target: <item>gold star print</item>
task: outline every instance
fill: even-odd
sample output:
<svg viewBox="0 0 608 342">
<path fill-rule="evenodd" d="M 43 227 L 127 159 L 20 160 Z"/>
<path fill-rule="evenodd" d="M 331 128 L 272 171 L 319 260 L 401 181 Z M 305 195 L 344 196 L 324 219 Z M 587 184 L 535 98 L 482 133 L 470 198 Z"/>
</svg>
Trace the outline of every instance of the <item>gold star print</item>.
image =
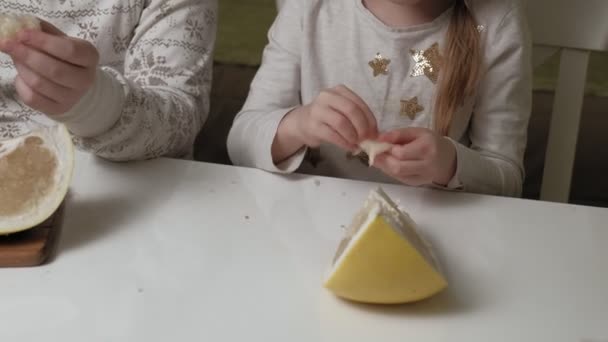
<svg viewBox="0 0 608 342">
<path fill-rule="evenodd" d="M 417 114 L 423 111 L 424 111 L 424 107 L 419 104 L 417 99 L 419 98 L 415 97 L 409 100 L 401 100 L 401 116 L 406 116 L 413 120 L 415 119 Z"/>
<path fill-rule="evenodd" d="M 410 52 L 415 62 L 415 64 L 411 74 L 411 77 L 427 76 L 431 82 L 436 83 L 443 64 L 443 57 L 440 52 L 439 45 L 440 44 L 436 43 L 426 50 L 411 50 Z"/>
<path fill-rule="evenodd" d="M 387 75 L 388 73 L 388 66 L 391 62 L 391 60 L 389 59 L 383 58 L 381 54 L 377 53 L 374 59 L 369 62 L 369 66 L 373 69 L 373 73 L 374 77 L 376 77 L 381 74 L 383 75 Z"/>
</svg>

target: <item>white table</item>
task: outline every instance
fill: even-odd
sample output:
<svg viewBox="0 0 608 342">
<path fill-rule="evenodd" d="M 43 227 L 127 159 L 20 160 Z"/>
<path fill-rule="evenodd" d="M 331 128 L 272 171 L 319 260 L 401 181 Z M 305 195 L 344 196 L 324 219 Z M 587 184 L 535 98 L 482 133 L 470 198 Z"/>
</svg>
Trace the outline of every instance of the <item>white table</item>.
<svg viewBox="0 0 608 342">
<path fill-rule="evenodd" d="M 110 164 L 79 153 L 76 172 L 57 258 L 50 264 L 41 268 L 0 270 L 0 341 L 38 342 L 127 341 L 258 341 L 262 342 L 313 341 L 550 341 L 555 342 L 608 341 L 608 210 L 389 186 L 384 188 L 406 207 L 435 246 L 449 277 L 450 290 L 431 300 L 410 306 L 382 307 L 355 305 L 337 299 L 321 287 L 321 281 L 342 233 L 341 225 L 346 225 L 374 185 L 343 180 L 297 176 L 285 178 L 254 170 L 181 161 L 162 160 L 124 165 Z"/>
</svg>

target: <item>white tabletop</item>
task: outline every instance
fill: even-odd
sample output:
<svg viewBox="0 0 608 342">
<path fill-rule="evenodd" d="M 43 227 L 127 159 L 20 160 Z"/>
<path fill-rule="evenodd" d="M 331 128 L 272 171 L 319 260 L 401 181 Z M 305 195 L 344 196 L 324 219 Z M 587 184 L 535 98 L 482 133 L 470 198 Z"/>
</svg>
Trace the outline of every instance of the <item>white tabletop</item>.
<svg viewBox="0 0 608 342">
<path fill-rule="evenodd" d="M 449 290 L 431 300 L 413 305 L 386 307 L 355 305 L 335 298 L 320 285 L 343 230 L 375 184 L 304 176 L 281 177 L 254 170 L 190 162 L 165 160 L 128 164 L 111 164 L 80 153 L 57 257 L 51 264 L 33 269 L 0 269 L 0 341 L 38 342 L 179 341 L 329 341 L 549 341 L 553 342 L 608 341 L 608 210 L 390 186 L 384 188 L 407 209 L 419 224 L 421 232 L 434 244 L 450 281 Z"/>
</svg>

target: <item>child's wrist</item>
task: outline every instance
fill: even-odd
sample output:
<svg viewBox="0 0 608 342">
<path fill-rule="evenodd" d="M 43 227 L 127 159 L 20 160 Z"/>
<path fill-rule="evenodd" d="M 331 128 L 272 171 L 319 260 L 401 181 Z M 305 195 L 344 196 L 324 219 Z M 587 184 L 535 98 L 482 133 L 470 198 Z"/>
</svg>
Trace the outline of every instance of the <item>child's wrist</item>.
<svg viewBox="0 0 608 342">
<path fill-rule="evenodd" d="M 303 138 L 302 129 L 301 118 L 306 108 L 302 107 L 297 107 L 286 115 L 281 125 L 283 125 L 282 134 L 283 135 L 282 140 L 289 141 L 293 144 L 296 144 L 304 146 L 305 144 L 305 139 Z"/>
<path fill-rule="evenodd" d="M 299 113 L 302 107 L 298 107 L 287 114 L 285 116 L 279 124 L 271 149 L 274 162 L 277 163 L 282 161 L 288 158 L 306 145 L 303 141 L 299 126 Z"/>
<path fill-rule="evenodd" d="M 441 144 L 440 150 L 444 152 L 440 156 L 441 159 L 438 164 L 440 165 L 439 174 L 433 180 L 434 184 L 439 184 L 445 187 L 452 180 L 456 173 L 457 165 L 457 154 L 456 149 L 452 142 L 448 139 L 442 136 L 440 144 Z"/>
</svg>

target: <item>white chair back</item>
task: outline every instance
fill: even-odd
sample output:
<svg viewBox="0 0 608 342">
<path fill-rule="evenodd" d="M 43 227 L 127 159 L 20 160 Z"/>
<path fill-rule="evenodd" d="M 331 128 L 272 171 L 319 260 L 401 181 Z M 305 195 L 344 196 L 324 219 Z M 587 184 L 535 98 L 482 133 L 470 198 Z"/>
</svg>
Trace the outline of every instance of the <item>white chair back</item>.
<svg viewBox="0 0 608 342">
<path fill-rule="evenodd" d="M 608 0 L 598 0 L 573 1 L 567 0 L 527 0 L 528 18 L 535 46 L 534 53 L 534 66 L 540 65 L 547 57 L 558 51 L 561 55 L 561 60 L 547 147 L 541 192 L 541 200 L 567 203 L 569 201 L 573 168 L 574 164 L 590 54 L 591 51 L 608 51 Z"/>
</svg>

